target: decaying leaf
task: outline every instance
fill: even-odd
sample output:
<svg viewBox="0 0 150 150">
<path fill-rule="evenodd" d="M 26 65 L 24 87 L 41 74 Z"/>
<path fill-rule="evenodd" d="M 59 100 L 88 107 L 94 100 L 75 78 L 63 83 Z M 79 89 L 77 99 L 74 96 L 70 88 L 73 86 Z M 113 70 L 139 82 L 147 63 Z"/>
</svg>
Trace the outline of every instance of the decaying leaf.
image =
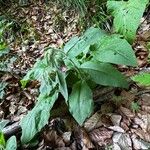
<svg viewBox="0 0 150 150">
<path fill-rule="evenodd" d="M 135 129 L 137 130 L 133 129 L 131 131 L 136 134 L 139 138 L 147 142 L 150 142 L 150 134 L 148 132 L 144 132 L 144 131 L 140 129 Z"/>
<path fill-rule="evenodd" d="M 130 137 L 129 134 L 123 133 L 115 133 L 113 136 L 113 142 L 119 146 L 121 150 L 132 150 L 132 142 Z"/>
<path fill-rule="evenodd" d="M 133 145 L 133 148 L 139 150 L 145 150 L 150 148 L 150 143 L 145 143 L 141 140 L 137 138 L 135 134 L 134 133 L 131 137 Z"/>
<path fill-rule="evenodd" d="M 107 127 L 110 129 L 117 132 L 124 133 L 125 133 L 124 129 L 120 128 L 122 127 L 116 126 L 109 126 L 111 127 Z"/>
<path fill-rule="evenodd" d="M 88 119 L 87 120 L 84 124 L 84 128 L 88 131 L 90 131 L 94 129 L 96 126 L 97 128 L 97 124 L 102 125 L 103 125 L 103 124 L 100 119 L 101 114 L 100 116 L 100 114 L 96 112 L 94 115 L 93 115 Z"/>
<path fill-rule="evenodd" d="M 91 139 L 95 144 L 96 142 L 99 146 L 103 146 L 109 144 L 107 143 L 109 138 L 110 140 L 113 134 L 113 131 L 110 130 L 103 127 L 102 128 L 96 129 L 95 129 L 89 133 L 89 135 Z"/>
<path fill-rule="evenodd" d="M 113 125 L 118 126 L 119 126 L 121 121 L 122 117 L 121 115 L 113 114 L 111 114 L 111 120 L 113 124 Z"/>
<path fill-rule="evenodd" d="M 92 142 L 89 136 L 85 130 L 84 129 L 77 126 L 76 125 L 74 132 L 74 136 L 77 147 L 78 150 L 78 147 L 82 147 L 81 148 L 86 150 L 87 148 L 87 150 L 90 149 L 91 149 L 95 147 Z"/>
<path fill-rule="evenodd" d="M 121 112 L 128 118 L 132 118 L 136 115 L 135 114 L 131 112 L 132 111 L 127 108 L 121 106 L 120 109 Z"/>
</svg>

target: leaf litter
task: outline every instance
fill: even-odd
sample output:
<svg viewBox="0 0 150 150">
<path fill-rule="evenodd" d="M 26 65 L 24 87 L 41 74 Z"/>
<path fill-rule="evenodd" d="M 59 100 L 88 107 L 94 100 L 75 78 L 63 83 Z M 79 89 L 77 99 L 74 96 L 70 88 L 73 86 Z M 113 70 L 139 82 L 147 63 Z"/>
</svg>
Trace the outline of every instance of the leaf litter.
<svg viewBox="0 0 150 150">
<path fill-rule="evenodd" d="M 65 117 L 52 119 L 44 129 L 43 133 L 40 134 L 40 139 L 37 145 L 37 150 L 52 149 L 54 148 L 59 150 L 77 150 L 84 149 L 82 150 L 95 149 L 105 149 L 110 147 L 114 150 L 128 150 L 133 149 L 137 150 L 150 148 L 150 92 L 144 93 L 140 93 L 146 88 L 137 86 L 132 82 L 130 91 L 121 90 L 121 93 L 117 94 L 115 98 L 110 96 L 108 100 L 103 105 L 99 106 L 99 101 L 94 102 L 98 105 L 94 114 L 85 122 L 83 127 L 79 127 L 77 124 L 69 115 Z M 0 119 L 6 119 L 10 120 L 10 124 L 17 122 L 32 108 L 36 100 L 38 93 L 37 86 L 38 88 L 38 83 L 32 82 L 29 87 L 22 90 L 19 84 L 20 79 L 33 65 L 37 58 L 43 57 L 42 56 L 44 48 L 49 46 L 60 47 L 74 35 L 78 35 L 80 31 L 77 25 L 79 15 L 73 11 L 66 11 L 62 12 L 61 8 L 57 8 L 54 3 L 48 8 L 44 5 L 40 5 L 40 1 L 38 5 L 31 5 L 30 8 L 25 8 L 20 10 L 19 19 L 26 16 L 24 20 L 21 20 L 27 22 L 29 26 L 26 27 L 30 34 L 26 33 L 26 36 L 21 33 L 21 45 L 19 40 L 11 43 L 11 49 L 13 53 L 19 55 L 13 66 L 14 75 L 10 72 L 0 76 L 0 79 L 7 83 L 5 90 L 6 93 L 0 104 Z M 137 73 L 146 68 L 149 68 L 147 44 L 150 40 L 149 32 L 150 28 L 150 24 L 149 19 L 142 18 L 141 23 L 142 23 L 138 31 L 137 38 L 133 45 L 138 61 L 138 65 L 139 67 L 133 70 L 129 68 L 119 67 L 119 69 L 129 76 Z M 131 108 L 131 102 L 138 102 L 140 106 L 139 110 L 135 113 Z M 20 147 L 23 149 L 28 149 L 25 147 Z M 14 12 L 15 16 L 18 12 Z M 139 95 L 136 94 L 139 92 Z"/>
</svg>

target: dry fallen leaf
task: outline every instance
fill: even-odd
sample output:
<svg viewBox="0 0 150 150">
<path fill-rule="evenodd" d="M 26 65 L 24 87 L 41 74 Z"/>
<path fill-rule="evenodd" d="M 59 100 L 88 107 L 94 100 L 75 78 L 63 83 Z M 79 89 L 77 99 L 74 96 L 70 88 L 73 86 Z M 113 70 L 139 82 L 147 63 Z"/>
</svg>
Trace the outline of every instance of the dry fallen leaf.
<svg viewBox="0 0 150 150">
<path fill-rule="evenodd" d="M 100 126 L 103 125 L 103 124 L 100 119 L 101 114 L 100 116 L 100 114 L 96 112 L 94 115 L 93 115 L 88 119 L 87 120 L 84 124 L 84 128 L 88 131 L 90 131 L 94 129 L 96 129 L 94 128 L 98 126 L 95 126 L 99 123 Z"/>
<path fill-rule="evenodd" d="M 135 94 L 130 93 L 132 92 L 128 92 L 124 90 L 122 91 L 120 96 L 121 96 L 123 100 L 122 103 L 123 104 L 128 108 L 130 108 L 131 104 L 134 100 L 135 98 Z"/>
<path fill-rule="evenodd" d="M 119 109 L 127 118 L 132 118 L 136 115 L 133 113 L 132 113 L 130 109 L 126 108 L 121 106 Z"/>
<path fill-rule="evenodd" d="M 88 134 L 86 133 L 85 129 L 78 126 L 76 126 L 73 134 L 74 136 L 74 138 L 78 146 L 77 147 L 79 146 L 85 149 L 90 149 L 94 148 L 94 146 L 90 139 Z"/>
<path fill-rule="evenodd" d="M 136 150 L 148 150 L 150 147 L 142 142 L 141 140 L 137 138 L 135 134 L 134 133 L 131 137 L 133 145 L 133 148 Z"/>
<path fill-rule="evenodd" d="M 111 114 L 111 120 L 114 126 L 119 126 L 121 121 L 122 117 L 121 115 L 113 114 Z"/>
<path fill-rule="evenodd" d="M 122 150 L 132 150 L 132 142 L 130 137 L 129 134 L 125 133 L 116 133 L 118 132 L 114 133 L 113 138 L 113 142 L 118 145 L 121 149 Z"/>
<path fill-rule="evenodd" d="M 137 135 L 139 137 L 141 137 L 139 138 L 147 142 L 150 142 L 150 134 L 147 132 L 142 131 L 144 130 L 138 129 L 131 129 L 131 131 Z"/>
<path fill-rule="evenodd" d="M 95 129 L 89 133 L 89 135 L 91 139 L 94 143 L 98 143 L 100 145 L 98 146 L 103 146 L 108 144 L 107 141 L 109 138 L 110 140 L 113 134 L 113 131 L 110 131 L 110 130 L 103 127 L 104 128 Z"/>
<path fill-rule="evenodd" d="M 124 129 L 123 129 L 119 126 L 109 126 L 108 128 L 114 131 L 122 133 L 125 133 Z"/>
</svg>

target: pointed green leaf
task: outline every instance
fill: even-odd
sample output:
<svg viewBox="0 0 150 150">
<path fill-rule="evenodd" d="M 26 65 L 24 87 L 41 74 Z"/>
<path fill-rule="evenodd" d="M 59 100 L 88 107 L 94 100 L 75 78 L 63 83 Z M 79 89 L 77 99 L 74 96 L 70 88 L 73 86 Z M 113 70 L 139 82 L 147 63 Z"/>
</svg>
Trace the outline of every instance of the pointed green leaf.
<svg viewBox="0 0 150 150">
<path fill-rule="evenodd" d="M 6 142 L 5 141 L 4 135 L 0 130 L 0 145 L 4 147 L 5 147 Z"/>
<path fill-rule="evenodd" d="M 6 150 L 17 150 L 17 143 L 16 138 L 17 137 L 14 136 L 10 137 L 7 141 L 6 146 Z"/>
<path fill-rule="evenodd" d="M 65 47 L 64 46 L 64 51 L 68 53 L 66 54 L 70 57 L 75 57 L 81 53 L 84 52 L 82 53 L 87 53 L 89 49 L 90 45 L 91 45 L 97 42 L 98 40 L 99 39 L 105 35 L 106 34 L 102 31 L 100 29 L 91 27 L 91 28 L 88 29 L 81 37 L 77 39 L 78 38 L 71 39 L 71 41 L 69 41 L 69 44 L 67 42 L 67 48 Z M 68 45 L 71 45 L 69 48 L 68 47 Z"/>
<path fill-rule="evenodd" d="M 136 75 L 133 77 L 132 78 L 133 81 L 137 82 L 142 85 L 145 86 L 150 86 L 150 73 L 143 73 Z"/>
<path fill-rule="evenodd" d="M 126 2 L 124 1 L 119 1 L 109 0 L 107 3 L 107 9 L 111 11 L 113 16 L 114 16 L 114 23 L 113 23 L 115 31 L 122 34 L 128 41 L 132 43 L 135 38 L 137 28 L 138 28 L 140 21 L 141 18 L 145 9 L 147 4 L 148 4 L 149 0 L 130 0 Z"/>
<path fill-rule="evenodd" d="M 39 98 L 39 100 L 36 105 L 21 121 L 22 134 L 21 139 L 22 143 L 28 143 L 36 134 L 37 133 L 48 123 L 48 120 L 50 116 L 50 111 L 54 104 L 57 99 L 58 95 L 58 94 L 55 93 L 54 95 L 50 96 L 42 96 L 42 94 Z"/>
<path fill-rule="evenodd" d="M 4 130 L 2 129 L 11 121 L 3 119 L 0 121 L 0 130 Z"/>
<path fill-rule="evenodd" d="M 107 63 L 94 62 L 90 61 L 88 62 L 87 62 L 81 65 L 81 69 L 84 69 L 82 70 L 86 72 L 86 73 L 90 75 L 91 79 L 96 83 L 102 85 L 109 86 L 120 87 L 127 88 L 128 86 L 128 84 L 123 75 L 111 65 Z"/>
<path fill-rule="evenodd" d="M 70 49 L 74 47 L 76 43 L 80 40 L 77 36 L 72 37 L 65 45 L 64 48 L 64 52 L 67 53 Z"/>
<path fill-rule="evenodd" d="M 71 95 L 69 97 L 69 109 L 71 113 L 77 122 L 81 125 L 82 125 L 86 118 L 90 116 L 93 111 L 93 107 L 92 92 L 88 85 L 87 85 L 85 81 L 80 81 L 75 84 L 74 84 Z"/>
<path fill-rule="evenodd" d="M 99 61 L 103 62 L 107 62 L 117 64 L 119 64 L 131 66 L 135 66 L 137 65 L 136 58 L 131 46 L 125 39 L 121 39 L 120 35 L 114 35 L 110 36 L 106 36 L 99 40 L 99 43 L 95 44 L 95 49 L 92 53 L 93 57 Z"/>
<path fill-rule="evenodd" d="M 66 77 L 65 73 L 62 72 L 58 70 L 57 73 L 57 81 L 59 84 L 59 89 L 61 93 L 64 97 L 67 103 L 68 99 L 68 91 L 66 81 L 65 77 L 66 79 Z"/>
<path fill-rule="evenodd" d="M 45 94 L 49 95 L 52 90 L 56 85 L 57 84 L 56 82 L 52 80 L 54 78 L 55 81 L 55 69 L 53 66 L 53 68 L 47 63 L 46 59 L 41 59 L 43 60 L 38 60 L 35 64 L 34 66 L 26 75 L 21 81 L 22 86 L 25 87 L 27 83 L 31 80 L 38 80 L 41 84 L 40 88 L 40 92 L 44 95 Z"/>
</svg>

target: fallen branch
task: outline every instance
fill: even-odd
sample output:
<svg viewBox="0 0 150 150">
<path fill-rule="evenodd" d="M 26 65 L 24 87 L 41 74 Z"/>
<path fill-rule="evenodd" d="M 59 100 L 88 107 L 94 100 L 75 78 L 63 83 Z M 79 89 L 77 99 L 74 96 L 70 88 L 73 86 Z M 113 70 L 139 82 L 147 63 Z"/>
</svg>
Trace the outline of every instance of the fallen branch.
<svg viewBox="0 0 150 150">
<path fill-rule="evenodd" d="M 20 132 L 21 132 L 21 125 L 20 127 L 19 122 L 16 122 L 12 124 L 5 127 L 2 131 L 5 137 L 7 138 L 11 137 L 11 136 L 16 134 Z"/>
</svg>

